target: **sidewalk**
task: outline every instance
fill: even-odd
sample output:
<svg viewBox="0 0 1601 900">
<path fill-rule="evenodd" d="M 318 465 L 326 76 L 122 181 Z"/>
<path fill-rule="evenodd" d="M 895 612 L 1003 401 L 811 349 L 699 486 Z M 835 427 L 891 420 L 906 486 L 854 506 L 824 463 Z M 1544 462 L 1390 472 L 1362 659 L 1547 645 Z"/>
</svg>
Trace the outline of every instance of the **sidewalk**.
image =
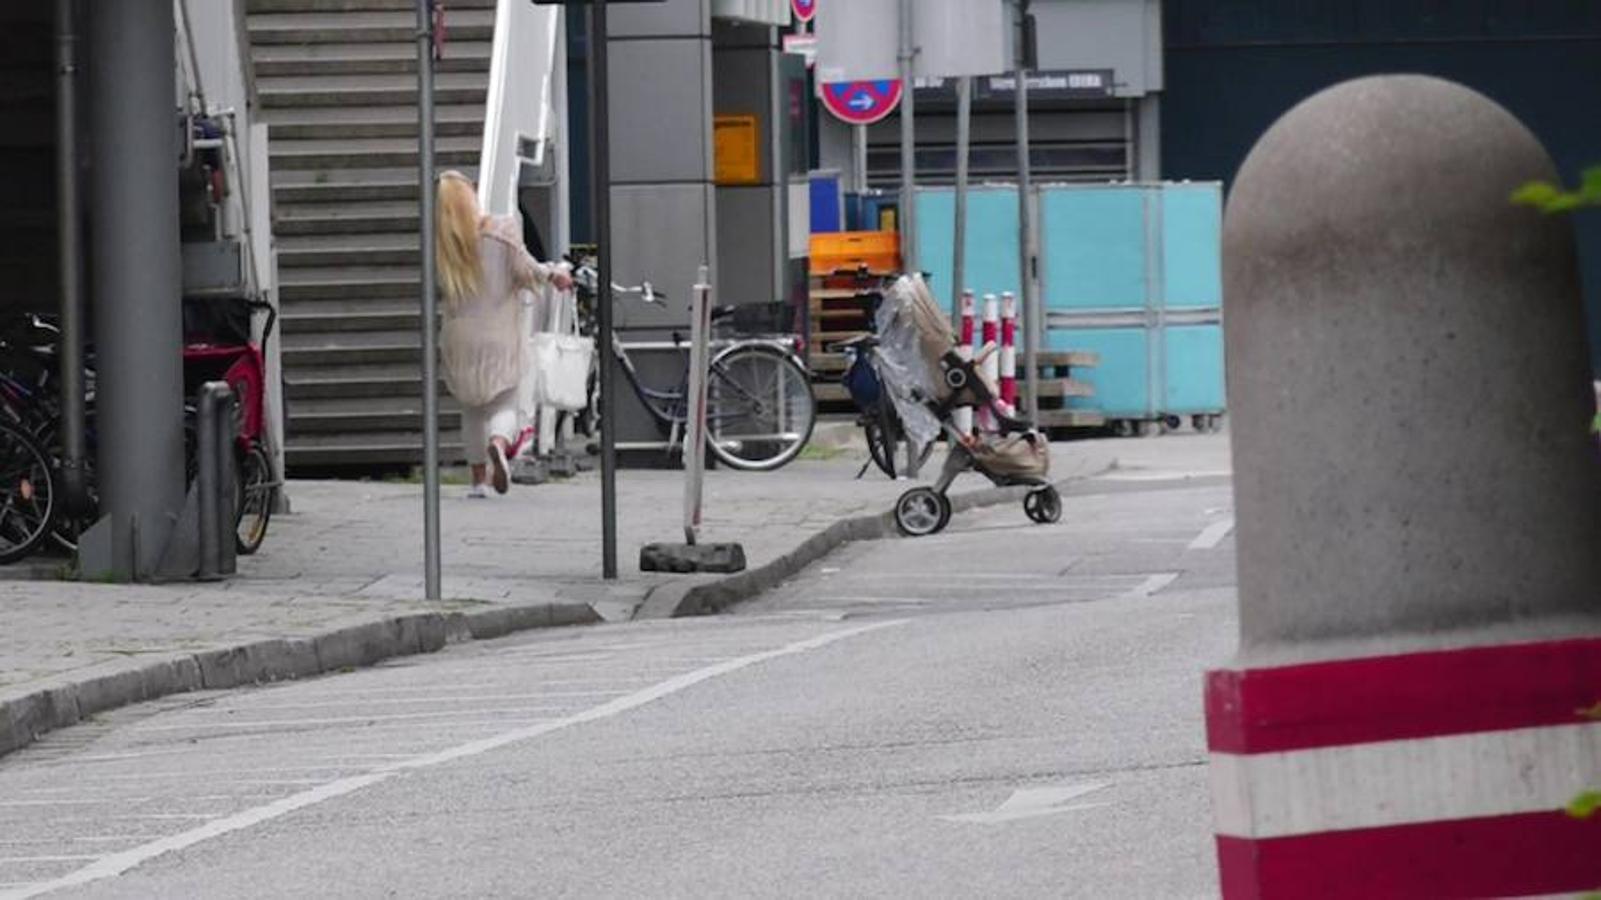
<svg viewBox="0 0 1601 900">
<path fill-rule="evenodd" d="M 146 586 L 0 579 L 0 754 L 32 739 L 31 731 L 68 724 L 92 712 L 175 690 L 227 687 L 287 671 L 306 675 L 364 664 L 395 654 L 436 650 L 448 640 L 493 636 L 523 627 L 630 619 L 651 590 L 685 578 L 638 572 L 638 548 L 651 541 L 681 541 L 682 472 L 629 470 L 618 473 L 619 580 L 601 581 L 599 477 L 594 473 L 534 487 L 515 486 L 508 496 L 467 500 L 463 486 L 445 485 L 442 506 L 444 603 L 422 601 L 421 487 L 410 483 L 298 481 L 288 485 L 294 513 L 273 518 L 266 543 L 255 557 L 241 558 L 239 576 L 223 583 Z M 813 450 L 778 473 L 708 472 L 702 538 L 743 543 L 752 571 L 779 560 L 844 518 L 883 514 L 910 483 L 888 481 L 875 470 L 857 481 L 866 452 L 856 444 Z M 1053 459 L 1053 479 L 1082 477 L 1107 469 L 1128 441 L 1059 443 Z M 988 488 L 982 477 L 966 475 L 952 488 L 953 497 Z M 20 698 L 33 698 L 34 708 L 18 707 Z"/>
</svg>

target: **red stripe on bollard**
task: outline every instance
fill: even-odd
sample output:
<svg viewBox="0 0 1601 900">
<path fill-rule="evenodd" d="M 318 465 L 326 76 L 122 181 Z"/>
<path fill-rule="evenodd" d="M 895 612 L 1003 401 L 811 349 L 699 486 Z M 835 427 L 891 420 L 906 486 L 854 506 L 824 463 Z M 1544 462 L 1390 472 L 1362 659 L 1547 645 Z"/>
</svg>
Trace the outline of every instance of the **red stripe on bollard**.
<svg viewBox="0 0 1601 900">
<path fill-rule="evenodd" d="M 1007 406 L 1009 411 L 1015 411 L 1017 405 L 1018 393 L 1016 373 L 1016 340 L 1017 310 L 1015 294 L 1008 292 L 1002 295 L 1000 338 L 1001 342 L 1000 359 L 1000 391 L 1002 402 Z"/>
<path fill-rule="evenodd" d="M 1222 893 L 1225 898 L 1280 898 L 1473 897 L 1555 895 L 1591 890 L 1601 885 L 1601 819 L 1577 820 L 1559 811 L 1256 840 L 1218 836 L 1217 847 Z"/>
</svg>

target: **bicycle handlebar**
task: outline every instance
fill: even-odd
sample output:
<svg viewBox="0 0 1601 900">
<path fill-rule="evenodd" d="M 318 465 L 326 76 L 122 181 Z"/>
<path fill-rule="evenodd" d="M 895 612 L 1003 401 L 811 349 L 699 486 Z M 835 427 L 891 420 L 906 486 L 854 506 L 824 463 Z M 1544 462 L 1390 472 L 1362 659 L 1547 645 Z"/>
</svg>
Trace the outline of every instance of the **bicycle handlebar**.
<svg viewBox="0 0 1601 900">
<path fill-rule="evenodd" d="M 612 294 L 637 294 L 646 304 L 659 304 L 668 300 L 668 295 L 655 289 L 651 282 L 647 281 L 638 286 L 630 287 L 619 284 L 614 281 L 611 286 Z M 573 272 L 573 279 L 575 283 L 597 294 L 598 274 L 594 267 L 583 265 L 575 268 Z"/>
</svg>

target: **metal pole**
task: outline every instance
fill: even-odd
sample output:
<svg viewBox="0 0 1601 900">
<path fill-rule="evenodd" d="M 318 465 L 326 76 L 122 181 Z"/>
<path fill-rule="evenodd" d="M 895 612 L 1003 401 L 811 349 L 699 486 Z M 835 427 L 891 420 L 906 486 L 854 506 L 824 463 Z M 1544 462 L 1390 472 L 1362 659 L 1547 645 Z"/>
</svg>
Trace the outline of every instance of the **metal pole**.
<svg viewBox="0 0 1601 900">
<path fill-rule="evenodd" d="M 596 0 L 591 7 L 590 66 L 595 241 L 597 245 L 597 346 L 600 350 L 599 381 L 601 410 L 602 560 L 603 577 L 608 580 L 617 578 L 615 409 L 615 381 L 608 350 L 612 340 L 613 318 L 611 232 L 607 2 Z"/>
<path fill-rule="evenodd" d="M 425 597 L 431 601 L 441 600 L 440 499 L 437 377 L 437 299 L 436 264 L 434 253 L 435 231 L 434 76 L 434 0 L 417 0 L 417 43 L 419 106 L 419 159 L 422 367 Z"/>
<path fill-rule="evenodd" d="M 864 125 L 853 126 L 853 182 L 856 193 L 865 193 L 868 189 L 868 127 Z"/>
<path fill-rule="evenodd" d="M 1029 94 L 1026 65 L 1020 64 L 1016 74 L 1016 120 L 1018 163 L 1018 188 L 1020 235 L 1020 294 L 1023 302 L 1025 383 L 1027 394 L 1027 412 L 1029 420 L 1037 424 L 1039 416 L 1039 373 L 1038 356 L 1042 336 L 1043 314 L 1037 280 L 1034 213 L 1032 191 L 1029 125 Z M 1028 4 L 1025 0 L 1021 9 L 1026 16 Z"/>
<path fill-rule="evenodd" d="M 966 247 L 971 115 L 971 76 L 962 76 L 957 81 L 958 108 L 957 113 L 956 176 L 954 203 L 954 239 L 951 296 L 952 322 L 960 317 L 961 292 L 966 289 Z"/>
<path fill-rule="evenodd" d="M 85 394 L 83 352 L 83 313 L 82 248 L 80 220 L 77 119 L 77 38 L 73 0 L 55 0 L 56 125 L 57 235 L 59 250 L 61 345 L 59 356 L 62 400 L 63 486 L 68 509 L 74 513 L 82 511 L 85 494 Z"/>
<path fill-rule="evenodd" d="M 105 537 L 79 545 L 83 577 L 140 578 L 154 575 L 173 534 L 185 495 L 184 459 L 181 295 L 182 283 L 178 210 L 180 137 L 175 131 L 175 23 L 172 0 L 120 0 L 87 4 L 89 45 L 95 50 L 89 97 L 96 153 L 90 181 L 96 214 L 91 218 L 94 314 L 97 361 L 97 471 Z"/>
<path fill-rule="evenodd" d="M 686 544 L 696 546 L 702 518 L 702 496 L 707 425 L 706 407 L 709 354 L 708 347 L 710 328 L 711 292 L 709 269 L 704 264 L 699 268 L 691 299 L 692 324 L 689 360 L 687 409 L 683 455 L 686 472 L 686 488 L 684 502 L 684 528 Z"/>
<path fill-rule="evenodd" d="M 900 22 L 900 69 L 903 90 L 901 112 L 901 146 L 902 186 L 899 207 L 899 215 L 903 269 L 908 272 L 918 272 L 917 263 L 915 199 L 916 174 L 915 167 L 915 96 L 914 65 L 916 50 L 914 39 L 914 0 L 899 0 Z"/>
</svg>

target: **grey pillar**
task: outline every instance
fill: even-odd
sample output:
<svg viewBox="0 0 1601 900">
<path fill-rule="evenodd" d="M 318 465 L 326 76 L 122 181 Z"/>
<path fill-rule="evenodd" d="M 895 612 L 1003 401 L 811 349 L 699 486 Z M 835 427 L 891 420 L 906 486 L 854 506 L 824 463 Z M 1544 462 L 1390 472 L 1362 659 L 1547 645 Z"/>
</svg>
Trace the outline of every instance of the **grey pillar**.
<svg viewBox="0 0 1601 900">
<path fill-rule="evenodd" d="M 1593 401 L 1571 221 L 1511 205 L 1507 196 L 1523 182 L 1557 175 L 1547 154 L 1527 129 L 1495 103 L 1458 85 L 1416 75 L 1357 80 L 1320 94 L 1290 112 L 1264 136 L 1243 164 L 1229 198 L 1224 233 L 1228 390 L 1233 427 L 1242 637 L 1245 653 L 1266 645 L 1509 624 L 1566 612 L 1601 613 L 1601 474 L 1587 429 Z"/>
<path fill-rule="evenodd" d="M 180 153 L 175 100 L 173 7 L 170 0 L 118 0 L 88 4 L 94 159 L 92 178 L 92 247 L 97 375 L 98 476 L 102 534 L 85 544 L 81 562 L 85 577 L 145 578 L 153 575 L 171 537 L 184 498 L 181 336 L 181 273 L 177 170 Z"/>
</svg>

